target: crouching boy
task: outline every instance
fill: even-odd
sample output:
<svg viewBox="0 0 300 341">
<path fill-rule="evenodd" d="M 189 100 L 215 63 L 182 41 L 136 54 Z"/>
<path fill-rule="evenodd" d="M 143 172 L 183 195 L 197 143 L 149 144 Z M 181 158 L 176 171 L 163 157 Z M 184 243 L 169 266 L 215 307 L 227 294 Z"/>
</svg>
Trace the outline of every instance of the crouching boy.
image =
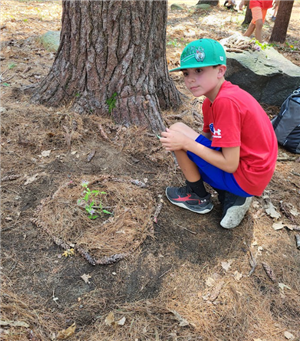
<svg viewBox="0 0 300 341">
<path fill-rule="evenodd" d="M 210 212 L 213 208 L 210 195 L 205 188 L 204 183 L 208 184 L 218 192 L 220 201 L 223 206 L 223 212 L 220 224 L 223 228 L 234 228 L 240 224 L 250 206 L 252 196 L 260 196 L 270 181 L 274 171 L 277 157 L 277 140 L 270 120 L 258 102 L 248 93 L 237 86 L 225 80 L 226 62 L 225 51 L 220 43 L 211 39 L 200 39 L 187 45 L 181 54 L 180 66 L 169 72 L 182 71 L 187 89 L 196 97 L 205 96 L 202 108 L 204 125 L 201 135 L 183 123 L 176 123 L 171 126 L 161 133 L 161 142 L 166 151 L 174 151 L 179 165 L 186 179 L 186 187 L 168 187 L 165 194 L 171 203 L 194 212 L 202 214 Z"/>
</svg>

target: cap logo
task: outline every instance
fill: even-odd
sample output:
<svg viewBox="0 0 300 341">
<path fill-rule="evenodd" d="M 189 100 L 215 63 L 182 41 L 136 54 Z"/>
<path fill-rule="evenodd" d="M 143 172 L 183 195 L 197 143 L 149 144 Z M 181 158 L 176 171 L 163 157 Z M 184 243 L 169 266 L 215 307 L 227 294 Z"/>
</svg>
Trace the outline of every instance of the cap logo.
<svg viewBox="0 0 300 341">
<path fill-rule="evenodd" d="M 196 50 L 195 54 L 195 58 L 198 62 L 202 62 L 204 60 L 205 56 L 204 49 L 201 47 L 200 47 Z"/>
</svg>

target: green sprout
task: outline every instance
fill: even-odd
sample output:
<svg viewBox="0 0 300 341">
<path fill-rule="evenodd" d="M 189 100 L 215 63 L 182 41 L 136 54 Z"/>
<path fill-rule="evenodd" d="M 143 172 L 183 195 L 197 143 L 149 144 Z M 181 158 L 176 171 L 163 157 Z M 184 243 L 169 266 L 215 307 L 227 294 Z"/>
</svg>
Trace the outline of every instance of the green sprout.
<svg viewBox="0 0 300 341">
<path fill-rule="evenodd" d="M 115 92 L 110 98 L 106 100 L 106 104 L 107 104 L 109 109 L 109 113 L 111 113 L 113 109 L 114 109 L 116 105 L 116 101 L 117 93 Z"/>
<path fill-rule="evenodd" d="M 261 43 L 257 40 L 255 38 L 251 39 L 255 41 L 255 44 L 257 48 L 257 50 L 266 50 L 267 48 L 272 46 L 271 44 L 265 43 Z"/>
<path fill-rule="evenodd" d="M 175 47 L 180 47 L 181 46 L 180 42 L 177 42 L 179 41 L 175 38 L 176 39 L 167 42 L 167 45 L 171 45 Z"/>
<path fill-rule="evenodd" d="M 90 190 L 88 187 L 88 182 L 84 181 L 81 184 L 84 189 L 84 196 L 82 199 L 78 199 L 77 204 L 84 207 L 86 211 L 89 215 L 89 218 L 94 220 L 95 219 L 102 215 L 103 213 L 112 215 L 112 213 L 103 208 L 101 200 L 99 200 L 97 204 L 96 202 L 96 198 L 100 193 L 100 197 L 102 195 L 108 194 L 106 192 L 97 190 Z"/>
<path fill-rule="evenodd" d="M 14 63 L 9 63 L 8 68 L 11 69 L 12 69 L 18 65 Z"/>
</svg>

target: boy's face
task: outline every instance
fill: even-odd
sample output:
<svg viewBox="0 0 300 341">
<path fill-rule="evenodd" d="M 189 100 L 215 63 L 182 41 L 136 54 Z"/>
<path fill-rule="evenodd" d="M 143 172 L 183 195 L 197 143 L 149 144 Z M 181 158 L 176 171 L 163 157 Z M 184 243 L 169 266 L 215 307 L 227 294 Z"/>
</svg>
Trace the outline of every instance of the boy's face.
<svg viewBox="0 0 300 341">
<path fill-rule="evenodd" d="M 200 68 L 195 68 L 182 70 L 184 78 L 185 84 L 190 92 L 196 97 L 204 95 L 212 101 L 214 100 L 219 90 L 219 85 L 224 76 L 226 68 L 223 64 L 215 67 L 211 66 Z"/>
</svg>

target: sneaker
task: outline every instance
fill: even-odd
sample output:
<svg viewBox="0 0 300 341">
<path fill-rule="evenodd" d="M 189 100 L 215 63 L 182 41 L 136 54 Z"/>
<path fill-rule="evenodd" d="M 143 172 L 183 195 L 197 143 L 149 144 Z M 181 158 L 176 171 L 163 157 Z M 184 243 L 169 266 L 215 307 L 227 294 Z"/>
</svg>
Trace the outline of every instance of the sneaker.
<svg viewBox="0 0 300 341">
<path fill-rule="evenodd" d="M 241 197 L 233 194 L 229 192 L 226 192 L 223 207 L 223 212 L 222 219 L 220 223 L 220 224 L 223 228 L 230 229 L 235 227 L 239 225 L 243 219 L 251 204 L 252 198 L 253 197 Z"/>
<path fill-rule="evenodd" d="M 191 188 L 188 185 L 183 187 L 166 187 L 166 195 L 169 201 L 175 205 L 189 210 L 196 213 L 203 214 L 210 212 L 213 208 L 213 204 L 211 202 L 211 195 L 208 193 L 205 197 L 201 198 L 197 194 L 193 192 Z"/>
</svg>

